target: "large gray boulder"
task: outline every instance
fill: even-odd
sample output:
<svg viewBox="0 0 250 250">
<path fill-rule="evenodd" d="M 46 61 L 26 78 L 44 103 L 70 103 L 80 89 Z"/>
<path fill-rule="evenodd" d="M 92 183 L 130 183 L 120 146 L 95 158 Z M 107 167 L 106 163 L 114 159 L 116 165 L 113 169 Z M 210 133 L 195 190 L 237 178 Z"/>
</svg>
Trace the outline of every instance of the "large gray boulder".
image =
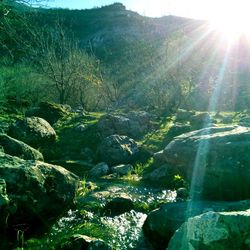
<svg viewBox="0 0 250 250">
<path fill-rule="evenodd" d="M 180 135 L 191 131 L 192 129 L 191 130 L 191 125 L 189 124 L 176 123 L 169 129 L 168 134 L 168 136 L 175 137 Z"/>
<path fill-rule="evenodd" d="M 22 142 L 8 136 L 4 134 L 0 134 L 0 145 L 2 146 L 5 153 L 14 156 L 16 156 L 23 159 L 28 160 L 38 160 L 43 161 L 43 155 L 37 150 Z"/>
<path fill-rule="evenodd" d="M 160 208 L 150 212 L 145 221 L 143 226 L 143 230 L 146 237 L 155 248 L 160 250 L 163 249 L 165 250 L 171 238 L 174 234 L 177 229 L 181 227 L 182 224 L 190 218 L 208 211 L 240 211 L 248 209 L 250 206 L 250 199 L 245 201 L 233 202 L 223 202 L 201 201 L 178 202 L 163 204 Z"/>
<path fill-rule="evenodd" d="M 102 161 L 106 162 L 109 165 L 125 164 L 130 162 L 132 159 L 139 151 L 137 144 L 134 140 L 126 136 L 112 135 L 107 137 L 101 142 L 101 143 L 98 148 L 98 152 L 100 157 Z"/>
<path fill-rule="evenodd" d="M 128 175 L 130 173 L 134 170 L 132 165 L 130 164 L 119 164 L 121 165 L 114 166 L 111 168 L 111 172 L 120 176 Z"/>
<path fill-rule="evenodd" d="M 197 129 L 198 128 L 208 127 L 211 122 L 212 122 L 212 118 L 209 113 L 205 113 L 207 112 L 203 113 L 200 113 L 196 114 L 191 117 L 190 118 L 190 122 L 193 127 Z"/>
<path fill-rule="evenodd" d="M 42 145 L 49 143 L 54 142 L 56 138 L 56 133 L 54 130 L 47 121 L 41 118 L 37 117 L 30 117 L 19 120 L 14 124 L 10 126 L 8 134 L 13 137 L 26 143 L 36 148 L 37 148 Z"/>
<path fill-rule="evenodd" d="M 93 167 L 89 172 L 90 177 L 100 177 L 104 176 L 108 174 L 110 169 L 109 170 L 109 166 L 104 162 L 102 162 L 94 166 Z"/>
<path fill-rule="evenodd" d="M 148 113 L 144 111 L 134 111 L 132 112 L 127 113 L 129 114 L 123 115 L 109 114 L 104 116 L 99 120 L 98 124 L 98 128 L 102 136 L 105 137 L 115 134 L 124 135 L 134 138 L 138 138 L 142 136 L 145 132 L 149 131 L 152 127 L 151 121 L 153 117 Z"/>
<path fill-rule="evenodd" d="M 151 185 L 158 186 L 162 186 L 170 188 L 174 188 L 174 176 L 178 174 L 178 173 L 175 168 L 171 167 L 166 164 L 163 165 L 156 168 L 152 171 L 144 175 L 143 178 L 146 182 L 150 182 Z"/>
<path fill-rule="evenodd" d="M 25 231 L 25 237 L 27 238 L 38 233 L 40 233 L 47 229 L 58 217 L 70 207 L 73 201 L 78 183 L 77 177 L 60 166 L 56 166 L 37 161 L 28 161 L 15 157 L 0 153 L 0 175 L 6 184 L 6 192 L 2 192 L 2 196 L 7 196 L 11 203 L 3 209 L 1 209 L 0 220 L 1 224 L 0 227 L 2 231 L 0 235 L 0 249 L 8 249 L 6 248 L 1 248 L 7 242 L 13 242 L 13 237 L 15 240 L 17 231 Z"/>
<path fill-rule="evenodd" d="M 168 250 L 180 250 L 201 249 L 212 250 L 216 249 L 220 250 L 228 249 L 233 250 L 246 249 L 250 249 L 250 209 L 245 211 L 231 212 L 213 212 L 211 211 L 189 219 L 176 231 L 169 244 Z"/>
<path fill-rule="evenodd" d="M 179 171 L 181 175 L 186 177 L 191 182 L 191 194 L 192 198 L 202 198 L 212 200 L 240 200 L 250 198 L 250 148 L 250 128 L 238 126 L 229 126 L 227 127 L 217 127 L 207 128 L 196 131 L 190 132 L 174 138 L 161 153 L 157 153 L 157 157 L 171 165 Z"/>
</svg>

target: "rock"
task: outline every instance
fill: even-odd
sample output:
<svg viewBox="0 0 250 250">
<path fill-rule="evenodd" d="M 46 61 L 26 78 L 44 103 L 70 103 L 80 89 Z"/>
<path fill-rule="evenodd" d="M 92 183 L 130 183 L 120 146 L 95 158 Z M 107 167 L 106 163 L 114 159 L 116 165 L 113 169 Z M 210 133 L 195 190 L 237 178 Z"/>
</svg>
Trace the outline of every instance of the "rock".
<svg viewBox="0 0 250 250">
<path fill-rule="evenodd" d="M 111 168 L 111 172 L 114 173 L 115 173 L 121 176 L 127 175 L 128 173 L 133 171 L 133 166 L 130 164 L 124 165 L 126 164 L 122 164 L 115 166 Z"/>
<path fill-rule="evenodd" d="M 101 160 L 106 162 L 110 165 L 123 164 L 129 163 L 132 159 L 132 157 L 136 155 L 139 151 L 138 147 L 135 141 L 127 136 L 112 135 L 110 136 L 105 138 L 101 143 L 98 148 L 98 153 L 100 157 Z"/>
<path fill-rule="evenodd" d="M 69 108 L 63 105 L 59 104 L 52 103 L 48 102 L 41 102 L 38 107 L 34 107 L 26 111 L 25 115 L 26 117 L 30 117 L 34 116 L 43 118 L 51 124 L 53 124 L 59 120 L 61 118 L 68 114 L 70 107 Z"/>
<path fill-rule="evenodd" d="M 189 218 L 209 211 L 239 211 L 248 209 L 250 205 L 250 199 L 245 201 L 233 202 L 223 202 L 201 201 L 178 202 L 163 204 L 160 208 L 150 212 L 145 221 L 143 227 L 143 231 L 146 237 L 155 248 L 160 250 L 164 249 L 165 250 L 171 238 L 174 234 L 177 229 Z"/>
<path fill-rule="evenodd" d="M 240 200 L 250 198 L 250 156 L 248 152 L 250 151 L 250 128 L 235 126 L 226 126 L 228 127 L 207 128 L 185 134 L 174 138 L 161 153 L 161 160 L 171 165 L 179 171 L 182 176 L 186 177 L 192 186 L 192 198 L 214 200 Z"/>
<path fill-rule="evenodd" d="M 212 119 L 210 115 L 208 114 L 210 113 L 198 113 L 200 114 L 196 114 L 190 118 L 190 122 L 193 127 L 197 128 L 201 128 L 210 126 L 210 125 L 212 121 Z"/>
<path fill-rule="evenodd" d="M 37 117 L 29 117 L 27 118 L 22 119 L 24 120 L 19 120 L 14 124 L 10 126 L 8 133 L 9 135 L 30 145 L 36 148 L 43 145 L 43 144 L 47 144 L 55 141 L 56 137 L 56 134 L 54 130 L 50 125 L 48 122 L 41 118 Z"/>
<path fill-rule="evenodd" d="M 193 111 L 189 111 L 181 109 L 178 109 L 176 116 L 176 120 L 179 121 L 189 121 L 192 116 L 194 116 L 195 112 Z"/>
<path fill-rule="evenodd" d="M 11 202 L 9 206 L 2 211 L 0 215 L 1 229 L 5 231 L 5 235 L 0 233 L 0 250 L 8 248 L 1 248 L 6 242 L 15 242 L 16 236 L 18 230 L 25 231 L 25 238 L 41 233 L 48 229 L 62 213 L 66 211 L 72 203 L 76 192 L 78 181 L 77 177 L 63 168 L 41 162 L 28 161 L 0 153 L 0 177 L 6 181 L 7 192 L 6 194 Z M 2 217 L 6 212 L 8 215 L 8 223 L 2 221 Z"/>
<path fill-rule="evenodd" d="M 56 160 L 58 161 L 54 161 L 50 162 L 56 165 L 59 165 L 63 167 L 69 171 L 80 177 L 87 177 L 85 176 L 89 174 L 88 173 L 94 166 L 94 165 L 86 161 L 78 160 Z"/>
<path fill-rule="evenodd" d="M 157 118 L 153 115 L 145 111 L 130 111 L 127 115 L 128 118 L 132 121 L 137 122 L 140 126 L 141 128 L 139 129 L 143 130 L 143 132 L 147 131 L 152 128 L 152 126 L 151 121 Z"/>
<path fill-rule="evenodd" d="M 170 129 L 169 128 L 168 135 L 170 135 L 172 137 L 173 137 L 186 133 L 191 131 L 191 126 L 188 124 L 175 123 Z"/>
<path fill-rule="evenodd" d="M 16 156 L 23 159 L 28 160 L 38 160 L 43 161 L 43 155 L 37 150 L 22 142 L 8 136 L 4 134 L 0 134 L 0 145 L 2 146 L 5 153 L 14 156 Z"/>
<path fill-rule="evenodd" d="M 58 249 L 59 250 L 112 250 L 112 247 L 106 243 L 102 240 L 87 236 L 85 235 L 75 234 L 63 241 L 66 241 L 62 243 Z"/>
<path fill-rule="evenodd" d="M 92 168 L 89 172 L 90 177 L 99 177 L 107 175 L 109 172 L 109 166 L 104 162 L 102 162 L 98 164 Z"/>
<path fill-rule="evenodd" d="M 221 123 L 228 124 L 232 123 L 233 121 L 233 116 L 223 116 L 221 119 Z"/>
<path fill-rule="evenodd" d="M 141 136 L 152 128 L 151 121 L 152 117 L 153 116 L 148 113 L 144 111 L 132 111 L 134 112 L 130 112 L 125 116 L 126 115 L 121 115 L 109 114 L 104 116 L 99 120 L 98 124 L 98 128 L 102 136 L 105 137 L 115 134 L 124 135 L 134 138 L 140 138 Z"/>
<path fill-rule="evenodd" d="M 183 188 L 178 188 L 176 191 L 176 199 L 186 200 L 189 196 L 189 192 L 186 188 L 182 187 Z"/>
<path fill-rule="evenodd" d="M 113 134 L 126 135 L 130 134 L 129 131 L 129 126 L 130 120 L 127 118 L 123 116 L 119 115 L 108 114 L 100 118 L 97 125 L 100 132 L 103 137 L 105 137 L 109 136 Z"/>
<path fill-rule="evenodd" d="M 250 249 L 250 240 L 249 236 L 250 228 L 250 209 L 245 211 L 231 212 L 213 212 L 211 211 L 189 219 L 176 231 L 169 244 L 168 250 L 174 250 L 205 249 L 209 250 L 216 249 L 229 249 L 233 250 L 244 249 Z"/>
<path fill-rule="evenodd" d="M 146 182 L 150 182 L 152 186 L 153 185 L 160 186 L 165 186 L 169 188 L 173 188 L 173 180 L 175 175 L 178 174 L 177 169 L 174 168 L 166 164 L 159 167 L 158 167 L 151 172 L 145 175 L 143 178 Z"/>
<path fill-rule="evenodd" d="M 240 118 L 239 124 L 242 126 L 250 127 L 250 117 L 245 117 L 241 119 Z"/>
<path fill-rule="evenodd" d="M 107 216 L 111 216 L 111 217 L 119 215 L 129 211 L 133 209 L 134 207 L 133 201 L 128 197 L 116 197 L 106 204 L 103 210 L 106 217 Z"/>
</svg>

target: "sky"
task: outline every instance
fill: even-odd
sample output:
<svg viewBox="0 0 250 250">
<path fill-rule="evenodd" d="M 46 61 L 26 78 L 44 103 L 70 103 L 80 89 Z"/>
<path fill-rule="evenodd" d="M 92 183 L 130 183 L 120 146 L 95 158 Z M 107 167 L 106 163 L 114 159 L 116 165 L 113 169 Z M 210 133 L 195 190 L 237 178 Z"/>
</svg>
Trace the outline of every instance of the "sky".
<svg viewBox="0 0 250 250">
<path fill-rule="evenodd" d="M 222 15 L 231 16 L 235 14 L 249 10 L 250 4 L 250 0 L 49 0 L 49 6 L 54 7 L 76 9 L 86 9 L 95 7 L 99 7 L 111 4 L 115 2 L 120 2 L 124 4 L 127 9 L 135 11 L 143 15 L 154 17 L 158 17 L 171 14 L 174 15 L 194 18 L 197 19 L 205 19 L 212 20 L 221 18 Z"/>
</svg>

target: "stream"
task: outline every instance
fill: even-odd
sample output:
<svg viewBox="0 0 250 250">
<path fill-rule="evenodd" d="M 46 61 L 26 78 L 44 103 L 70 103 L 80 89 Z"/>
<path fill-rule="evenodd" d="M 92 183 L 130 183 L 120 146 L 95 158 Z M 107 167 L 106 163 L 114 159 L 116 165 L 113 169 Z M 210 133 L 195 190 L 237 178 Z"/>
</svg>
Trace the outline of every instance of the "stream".
<svg viewBox="0 0 250 250">
<path fill-rule="evenodd" d="M 147 216 L 146 212 L 142 212 L 133 210 L 113 217 L 103 216 L 90 210 L 89 211 L 85 210 L 84 202 L 82 200 L 80 206 L 84 209 L 69 210 L 66 216 L 62 217 L 52 228 L 52 234 L 56 235 L 65 234 L 71 230 L 77 233 L 85 234 L 92 237 L 101 238 L 115 248 L 113 249 L 126 250 L 138 249 L 143 250 L 150 250 L 152 249 L 150 245 L 144 237 L 142 230 L 143 224 Z M 117 183 L 110 185 L 110 183 L 103 182 L 98 184 L 101 187 L 96 191 L 92 191 L 85 197 L 86 203 L 90 201 L 93 202 L 93 198 L 98 203 L 100 207 L 104 207 L 106 202 L 112 198 L 120 195 L 121 194 L 125 194 L 132 198 L 134 203 L 138 203 L 144 205 L 150 206 L 162 203 L 170 202 L 175 200 L 176 193 L 168 190 L 156 189 L 138 186 L 128 185 L 128 183 Z"/>
</svg>

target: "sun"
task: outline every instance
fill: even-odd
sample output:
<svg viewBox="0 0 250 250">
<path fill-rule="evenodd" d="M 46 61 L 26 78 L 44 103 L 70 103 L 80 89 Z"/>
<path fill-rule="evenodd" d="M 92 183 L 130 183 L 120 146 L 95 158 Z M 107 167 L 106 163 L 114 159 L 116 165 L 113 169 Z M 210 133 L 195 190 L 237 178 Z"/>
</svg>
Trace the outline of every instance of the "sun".
<svg viewBox="0 0 250 250">
<path fill-rule="evenodd" d="M 218 31 L 218 33 L 229 42 L 234 42 L 238 40 L 242 36 L 250 37 L 250 16 L 249 12 L 250 6 L 250 1 L 246 0 L 238 0 L 237 2 L 228 0 L 229 1 L 225 1 L 221 0 L 218 4 L 214 10 L 210 10 L 211 15 L 209 16 L 209 20 L 211 24 L 212 29 Z"/>
</svg>

